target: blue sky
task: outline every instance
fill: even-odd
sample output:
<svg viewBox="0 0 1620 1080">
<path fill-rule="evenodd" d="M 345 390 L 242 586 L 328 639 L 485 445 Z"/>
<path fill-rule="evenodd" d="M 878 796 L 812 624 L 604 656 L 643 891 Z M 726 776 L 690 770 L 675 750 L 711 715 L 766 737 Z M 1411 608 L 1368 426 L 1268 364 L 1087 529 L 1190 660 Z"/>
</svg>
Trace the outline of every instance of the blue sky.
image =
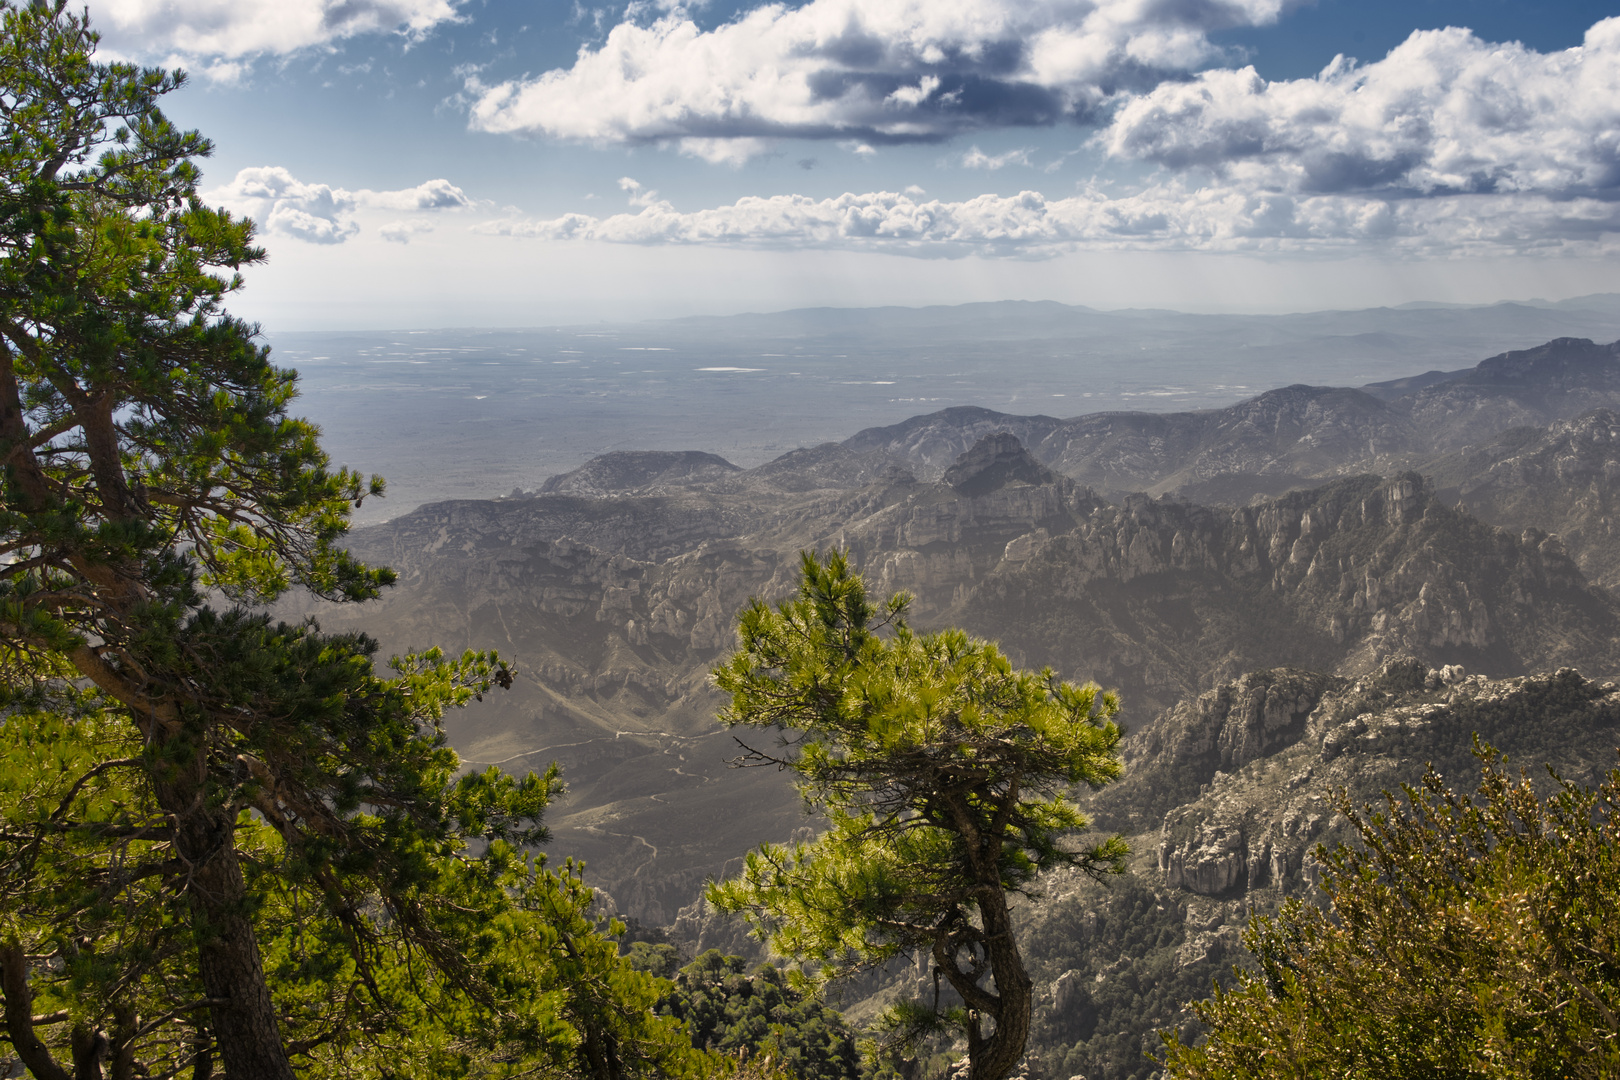
<svg viewBox="0 0 1620 1080">
<path fill-rule="evenodd" d="M 841 304 L 928 304 L 1011 298 L 1217 310 L 1293 310 L 1435 300 L 1475 302 L 1620 290 L 1620 20 L 1612 3 L 1487 0 L 1317 0 L 819 0 L 773 5 L 387 0 L 91 0 L 106 55 L 185 67 L 194 77 L 167 109 L 216 141 L 205 184 L 211 200 L 256 217 L 272 257 L 234 307 L 274 328 L 523 325 Z"/>
</svg>

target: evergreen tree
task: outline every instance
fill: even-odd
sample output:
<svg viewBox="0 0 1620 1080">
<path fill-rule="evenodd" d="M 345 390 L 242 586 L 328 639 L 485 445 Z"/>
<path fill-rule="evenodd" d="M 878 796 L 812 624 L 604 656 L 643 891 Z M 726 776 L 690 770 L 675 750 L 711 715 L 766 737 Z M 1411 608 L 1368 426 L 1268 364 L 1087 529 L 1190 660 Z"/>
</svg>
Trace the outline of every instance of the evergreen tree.
<svg viewBox="0 0 1620 1080">
<path fill-rule="evenodd" d="M 545 837 L 539 816 L 559 785 L 548 776 L 464 775 L 440 728 L 443 712 L 512 679 L 493 654 L 407 656 L 379 676 L 370 639 L 280 624 L 253 608 L 296 586 L 335 600 L 365 600 L 393 578 L 353 561 L 340 546 L 351 507 L 383 485 L 331 467 L 312 425 L 288 415 L 296 374 L 272 365 L 253 328 L 223 310 L 243 267 L 262 260 L 251 224 L 201 204 L 195 162 L 210 145 L 166 120 L 157 102 L 184 82 L 181 74 L 94 61 L 95 33 L 65 2 L 0 3 L 0 677 L 0 979 L 6 1042 L 36 1078 L 208 1074 L 217 1061 L 232 1080 L 326 1076 L 500 1075 L 541 1070 L 606 1079 L 694 1065 L 677 1025 L 651 1017 L 660 984 L 627 966 L 584 914 L 590 894 L 572 868 L 553 873 L 520 852 Z"/>
<path fill-rule="evenodd" d="M 792 731 L 782 751 L 748 750 L 751 762 L 795 770 L 806 806 L 825 814 L 830 826 L 814 843 L 764 847 L 749 856 L 741 878 L 711 888 L 710 900 L 723 910 L 746 911 L 780 954 L 801 959 L 822 980 L 924 950 L 966 1006 L 941 1013 L 939 1000 L 900 1007 L 888 1018 L 903 1039 L 950 1021 L 966 1037 L 971 1080 L 1002 1080 L 1024 1054 L 1031 1016 L 1033 988 L 1019 951 L 1008 901 L 1049 867 L 1076 866 L 1095 874 L 1122 871 L 1126 849 L 1118 837 L 1078 851 L 1063 842 L 1087 822 L 1064 795 L 1077 783 L 1102 784 L 1119 776 L 1117 700 L 1094 686 L 1063 683 L 1052 672 L 1017 672 L 998 648 L 955 630 L 919 635 L 906 626 L 904 594 L 875 606 L 841 552 L 821 560 L 805 552 L 798 596 L 773 609 L 756 600 L 739 615 L 740 650 L 713 674 L 731 700 L 722 722 Z"/>
<path fill-rule="evenodd" d="M 1390 795 L 1383 813 L 1356 808 L 1341 791 L 1338 803 L 1361 843 L 1321 852 L 1325 908 L 1292 901 L 1274 918 L 1257 918 L 1246 937 L 1259 971 L 1240 972 L 1237 986 L 1193 1007 L 1210 1032 L 1194 1046 L 1166 1032 L 1168 1074 L 1189 1080 L 1314 1076 L 1374 1080 L 1428 1077 L 1526 1078 L 1611 1077 L 1620 1074 L 1620 801 L 1620 769 L 1594 792 L 1563 781 L 1543 800 L 1524 776 L 1515 783 L 1493 751 L 1478 749 L 1484 773 L 1476 796 L 1457 795 L 1430 769 L 1419 788 L 1405 788 L 1405 803 Z"/>
<path fill-rule="evenodd" d="M 693 1045 L 731 1055 L 767 1058 L 798 1080 L 857 1080 L 861 1072 L 854 1038 L 839 1013 L 790 986 L 780 969 L 763 963 L 747 974 L 744 959 L 711 949 L 673 973 L 673 985 L 657 1002 L 658 1011 L 684 1021 Z M 664 967 L 671 945 L 631 951 L 645 967 Z"/>
</svg>

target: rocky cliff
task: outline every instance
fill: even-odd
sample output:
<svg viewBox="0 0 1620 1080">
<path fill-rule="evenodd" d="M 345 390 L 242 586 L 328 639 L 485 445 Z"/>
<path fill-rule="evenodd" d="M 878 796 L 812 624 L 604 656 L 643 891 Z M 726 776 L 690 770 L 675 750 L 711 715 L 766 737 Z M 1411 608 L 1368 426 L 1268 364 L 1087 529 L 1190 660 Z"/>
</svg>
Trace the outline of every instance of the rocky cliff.
<svg viewBox="0 0 1620 1080">
<path fill-rule="evenodd" d="M 1163 498 L 1129 497 L 1122 506 L 1099 508 L 1071 531 L 1032 542 L 1021 560 L 1008 559 L 962 597 L 949 613 L 952 621 L 992 631 L 1017 658 L 1119 686 L 1131 701 L 1156 710 L 1248 669 L 1282 664 L 1347 674 L 1366 672 L 1397 653 L 1499 674 L 1570 664 L 1613 670 L 1616 608 L 1607 594 L 1592 589 L 1556 540 L 1534 531 L 1513 535 L 1439 501 L 1420 475 L 1405 474 L 1389 480 L 1354 478 L 1239 509 L 1213 509 Z"/>
</svg>

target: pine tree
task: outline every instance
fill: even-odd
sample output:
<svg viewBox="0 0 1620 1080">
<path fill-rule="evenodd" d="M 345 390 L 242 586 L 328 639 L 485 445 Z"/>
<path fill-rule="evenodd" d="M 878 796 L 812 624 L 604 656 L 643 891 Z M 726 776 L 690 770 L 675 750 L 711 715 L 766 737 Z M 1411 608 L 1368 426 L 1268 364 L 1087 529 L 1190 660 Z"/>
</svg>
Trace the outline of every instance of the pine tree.
<svg viewBox="0 0 1620 1080">
<path fill-rule="evenodd" d="M 625 965 L 586 914 L 590 894 L 574 870 L 550 871 L 521 850 L 545 838 L 540 814 L 559 788 L 555 775 L 463 774 L 441 728 L 442 714 L 513 678 L 493 654 L 406 656 L 378 675 L 371 639 L 275 622 L 260 607 L 295 586 L 332 600 L 366 600 L 393 579 L 352 559 L 341 546 L 351 508 L 383 485 L 330 465 L 313 426 L 288 414 L 297 381 L 223 305 L 262 256 L 250 223 L 201 204 L 197 191 L 207 140 L 168 122 L 157 104 L 184 76 L 95 60 L 96 34 L 64 1 L 0 3 L 0 747 L 0 985 L 7 1042 L 39 1080 L 210 1072 L 216 1061 L 233 1080 L 290 1080 L 298 1069 L 321 1075 L 503 1075 L 537 1068 L 614 1080 L 630 1071 L 686 1071 L 692 1058 L 674 1025 L 651 1018 L 660 985 Z"/>
<path fill-rule="evenodd" d="M 875 606 L 841 552 L 820 560 L 806 552 L 798 596 L 773 609 L 756 600 L 739 616 L 740 650 L 713 674 L 730 699 L 723 723 L 792 731 L 782 750 L 749 749 L 750 762 L 795 770 L 807 807 L 825 814 L 830 826 L 814 843 L 764 847 L 749 856 L 742 877 L 710 889 L 710 900 L 723 910 L 747 912 L 778 953 L 804 961 L 821 980 L 923 951 L 966 1006 L 941 1013 L 939 999 L 900 1007 L 888 1018 L 902 1039 L 950 1022 L 966 1037 L 971 1080 L 1002 1080 L 1024 1055 L 1033 1004 L 1032 984 L 1019 951 L 1008 898 L 1029 888 L 1042 870 L 1070 865 L 1095 874 L 1122 871 L 1126 849 L 1118 837 L 1083 849 L 1065 843 L 1088 823 L 1065 795 L 1076 784 L 1101 785 L 1119 776 L 1117 700 L 1094 685 L 1062 683 L 1052 672 L 1018 672 L 995 646 L 954 630 L 918 635 L 905 624 L 905 595 Z"/>
</svg>

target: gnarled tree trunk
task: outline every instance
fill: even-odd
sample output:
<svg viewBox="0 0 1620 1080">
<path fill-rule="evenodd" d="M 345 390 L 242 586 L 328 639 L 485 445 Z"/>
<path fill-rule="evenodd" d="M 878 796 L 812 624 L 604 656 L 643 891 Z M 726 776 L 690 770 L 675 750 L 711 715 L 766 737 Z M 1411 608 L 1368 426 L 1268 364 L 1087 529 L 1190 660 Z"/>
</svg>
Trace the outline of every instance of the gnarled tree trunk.
<svg viewBox="0 0 1620 1080">
<path fill-rule="evenodd" d="M 186 889 L 197 950 L 199 972 L 205 995 L 212 1000 L 210 1019 L 221 1063 L 229 1080 L 296 1080 L 282 1041 L 251 918 L 250 904 L 235 844 L 235 819 L 230 810 L 211 805 L 206 786 L 206 762 L 199 750 L 186 776 L 171 775 L 154 786 L 159 802 L 176 819 L 174 853 L 187 864 L 189 881 Z"/>
</svg>

